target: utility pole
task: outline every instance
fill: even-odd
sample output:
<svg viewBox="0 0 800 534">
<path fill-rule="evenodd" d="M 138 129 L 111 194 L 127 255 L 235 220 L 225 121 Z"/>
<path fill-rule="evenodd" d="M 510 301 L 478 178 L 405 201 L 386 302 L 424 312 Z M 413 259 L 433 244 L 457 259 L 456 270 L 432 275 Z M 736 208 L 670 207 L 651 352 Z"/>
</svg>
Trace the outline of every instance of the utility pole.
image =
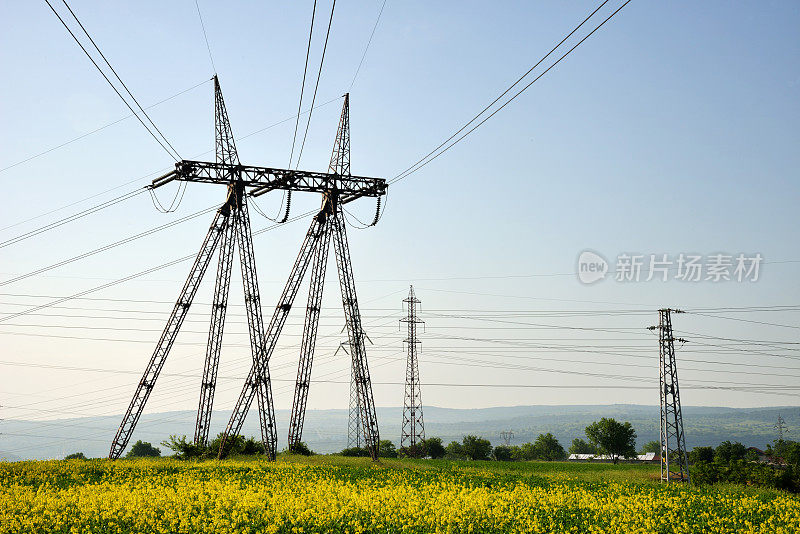
<svg viewBox="0 0 800 534">
<path fill-rule="evenodd" d="M 778 441 L 783 441 L 783 434 L 789 432 L 785 424 L 785 420 L 782 418 L 781 414 L 778 414 L 777 422 L 774 426 L 778 433 Z"/>
<path fill-rule="evenodd" d="M 685 443 L 674 345 L 674 341 L 671 317 L 671 312 L 684 313 L 679 310 L 659 309 L 659 325 L 650 329 L 658 329 L 659 342 L 660 374 L 660 409 L 661 481 L 668 483 L 675 481 L 686 481 L 691 483 L 688 467 L 688 459 Z M 680 338 L 676 341 L 686 342 Z"/>
<path fill-rule="evenodd" d="M 422 302 L 415 297 L 413 286 L 411 286 L 408 297 L 403 301 L 408 306 L 408 314 L 406 318 L 400 319 L 400 323 L 407 323 L 408 335 L 404 341 L 407 345 L 407 363 L 405 383 L 405 393 L 401 436 L 400 447 L 414 447 L 425 438 L 421 392 L 418 363 L 418 348 L 421 342 L 417 339 L 417 325 L 425 323 L 418 318 L 416 306 Z"/>
<path fill-rule="evenodd" d="M 290 445 L 300 440 L 305 410 L 329 241 L 333 242 L 362 418 L 366 445 L 373 459 L 377 459 L 378 428 L 368 367 L 342 206 L 364 196 L 378 199 L 386 193 L 388 185 L 384 179 L 356 176 L 350 174 L 349 96 L 345 95 L 343 109 L 328 173 L 241 165 L 218 80 L 214 76 L 216 162 L 182 160 L 176 163 L 175 169 L 153 181 L 150 188 L 155 189 L 175 180 L 225 185 L 228 199 L 218 210 L 175 305 L 111 445 L 109 459 L 119 458 L 129 441 L 187 314 L 216 249 L 220 248 L 211 319 L 195 434 L 195 443 L 207 444 L 229 288 L 234 246 L 238 244 L 253 364 L 223 435 L 220 456 L 228 436 L 239 434 L 253 400 L 257 397 L 263 445 L 270 461 L 275 459 L 277 444 L 275 417 L 268 364 L 306 272 L 313 262 L 312 274 L 290 430 Z M 313 218 L 272 318 L 265 328 L 262 317 L 247 199 L 277 190 L 321 193 L 322 207 Z"/>
<path fill-rule="evenodd" d="M 510 446 L 511 445 L 511 441 L 514 437 L 514 433 L 511 429 L 507 431 L 502 431 L 500 432 L 500 436 L 503 440 L 505 445 Z"/>
</svg>

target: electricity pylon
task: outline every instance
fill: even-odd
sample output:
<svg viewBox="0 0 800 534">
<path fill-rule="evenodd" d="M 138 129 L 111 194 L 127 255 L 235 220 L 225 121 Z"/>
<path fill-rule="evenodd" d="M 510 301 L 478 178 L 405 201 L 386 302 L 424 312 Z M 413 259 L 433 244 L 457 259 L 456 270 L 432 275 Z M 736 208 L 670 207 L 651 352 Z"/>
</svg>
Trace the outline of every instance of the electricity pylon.
<svg viewBox="0 0 800 534">
<path fill-rule="evenodd" d="M 405 392 L 401 438 L 400 442 L 401 448 L 408 446 L 413 447 L 425 439 L 424 425 L 418 362 L 418 349 L 421 342 L 417 339 L 417 325 L 425 323 L 417 317 L 416 307 L 421 301 L 417 299 L 411 285 L 408 297 L 403 301 L 408 306 L 408 316 L 399 320 L 407 324 L 408 336 L 404 341 L 407 346 L 407 363 L 405 383 Z"/>
<path fill-rule="evenodd" d="M 683 425 L 674 345 L 674 341 L 671 317 L 671 312 L 683 313 L 679 310 L 659 309 L 659 335 L 660 379 L 660 406 L 661 480 L 667 483 L 675 481 L 684 481 L 691 482 L 688 467 L 688 462 Z"/>
<path fill-rule="evenodd" d="M 339 194 L 334 189 L 324 192 L 322 209 L 318 215 L 319 227 L 315 245 L 313 266 L 295 390 L 290 422 L 288 441 L 290 449 L 301 442 L 303 426 L 309 391 L 314 349 L 318 326 L 329 244 L 332 236 L 348 335 L 348 344 L 362 432 L 365 445 L 374 461 L 378 456 L 379 433 L 364 342 L 365 336 L 361 321 L 345 229 L 345 223 Z M 346 94 L 329 168 L 331 175 L 345 177 L 350 176 L 350 146 L 349 95 Z"/>
<path fill-rule="evenodd" d="M 130 439 L 217 247 L 220 251 L 212 312 L 195 434 L 196 443 L 207 443 L 229 289 L 234 243 L 238 243 L 253 363 L 222 440 L 221 453 L 227 436 L 239 433 L 254 397 L 258 398 L 259 416 L 263 444 L 269 460 L 275 458 L 277 443 L 274 409 L 268 364 L 304 275 L 321 240 L 334 236 L 348 330 L 352 338 L 362 332 L 342 211 L 342 205 L 362 197 L 380 197 L 386 193 L 387 185 L 384 179 L 354 176 L 342 166 L 328 173 L 250 166 L 240 164 L 218 79 L 215 75 L 215 132 L 216 162 L 181 160 L 174 170 L 154 180 L 150 187 L 154 189 L 176 180 L 227 185 L 227 199 L 217 212 L 161 336 L 112 443 L 109 458 L 116 459 L 122 454 Z M 263 324 L 247 201 L 248 196 L 255 197 L 274 190 L 314 192 L 323 194 L 323 207 L 313 219 L 280 300 L 266 329 Z M 357 369 L 363 406 L 370 416 L 369 435 L 373 444 L 371 451 L 377 455 L 377 424 L 363 340 L 358 350 L 359 364 Z"/>
</svg>

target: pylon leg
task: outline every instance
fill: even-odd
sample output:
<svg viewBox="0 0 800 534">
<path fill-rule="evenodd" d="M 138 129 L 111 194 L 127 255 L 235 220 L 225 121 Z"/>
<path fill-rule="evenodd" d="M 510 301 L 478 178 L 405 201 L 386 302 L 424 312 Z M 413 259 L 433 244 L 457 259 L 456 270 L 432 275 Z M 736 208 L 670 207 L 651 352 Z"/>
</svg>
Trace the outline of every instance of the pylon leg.
<svg viewBox="0 0 800 534">
<path fill-rule="evenodd" d="M 302 441 L 302 432 L 310 385 L 311 371 L 320 315 L 330 240 L 330 225 L 327 216 L 324 225 L 320 230 L 322 234 L 315 250 L 303 334 L 301 344 L 300 358 L 290 421 L 288 443 L 290 448 Z"/>
<path fill-rule="evenodd" d="M 332 230 L 342 298 L 348 333 L 348 340 L 350 345 L 360 410 L 360 421 L 366 447 L 374 461 L 378 459 L 379 432 L 364 342 L 364 332 L 362 326 L 345 227 L 344 218 L 340 206 L 336 206 L 332 220 Z"/>
<path fill-rule="evenodd" d="M 299 253 L 267 329 L 261 353 L 264 364 L 268 364 L 299 288 L 321 235 L 320 229 L 324 221 L 324 217 L 321 211 L 313 220 L 302 245 Z M 248 375 L 225 431 L 221 446 L 220 454 L 227 436 L 239 433 L 252 403 L 253 398 L 259 388 L 258 371 L 254 363 Z"/>
<path fill-rule="evenodd" d="M 198 445 L 206 445 L 208 441 L 210 423 L 217 377 L 223 332 L 226 314 L 237 229 L 235 222 L 229 218 L 221 241 L 214 295 L 211 312 L 211 317 L 206 356 L 201 387 L 194 441 Z"/>
<path fill-rule="evenodd" d="M 227 202 L 217 212 L 169 318 L 160 338 L 113 440 L 109 454 L 109 459 L 118 459 L 127 445 L 179 331 L 215 250 L 226 227 L 231 213 L 231 206 Z"/>
</svg>

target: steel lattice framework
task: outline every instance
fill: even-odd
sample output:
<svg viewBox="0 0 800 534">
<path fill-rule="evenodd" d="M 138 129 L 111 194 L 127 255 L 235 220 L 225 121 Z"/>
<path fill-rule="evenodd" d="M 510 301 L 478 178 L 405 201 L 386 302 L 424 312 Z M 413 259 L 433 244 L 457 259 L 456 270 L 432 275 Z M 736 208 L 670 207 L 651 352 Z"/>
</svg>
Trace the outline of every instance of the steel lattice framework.
<svg viewBox="0 0 800 534">
<path fill-rule="evenodd" d="M 407 346 L 407 361 L 402 429 L 400 443 L 401 447 L 415 447 L 425 439 L 424 425 L 418 362 L 418 350 L 421 343 L 417 337 L 417 325 L 425 323 L 417 316 L 417 305 L 422 302 L 416 298 L 412 285 L 407 298 L 402 302 L 407 303 L 408 315 L 399 321 L 407 324 L 408 334 L 404 342 Z"/>
<path fill-rule="evenodd" d="M 660 406 L 661 480 L 667 483 L 678 481 L 685 481 L 690 482 L 682 416 L 674 345 L 674 341 L 671 317 L 671 312 L 682 313 L 680 310 L 663 309 L 659 311 L 659 345 L 660 367 Z"/>
<path fill-rule="evenodd" d="M 223 435 L 220 451 L 222 456 L 226 438 L 240 432 L 254 397 L 258 398 L 258 409 L 263 444 L 269 459 L 274 460 L 278 446 L 269 367 L 269 361 L 307 270 L 313 264 L 296 390 L 290 425 L 289 446 L 300 441 L 307 398 L 330 240 L 333 238 L 352 361 L 366 445 L 373 459 L 377 459 L 378 426 L 346 233 L 342 205 L 362 197 L 379 198 L 387 192 L 385 179 L 354 176 L 350 175 L 349 95 L 345 95 L 343 110 L 328 173 L 241 165 L 218 80 L 214 76 L 216 162 L 180 161 L 171 172 L 154 180 L 151 187 L 156 188 L 175 180 L 227 185 L 227 199 L 217 212 L 201 248 L 111 445 L 109 458 L 119 458 L 130 439 L 217 247 L 219 254 L 207 348 L 194 438 L 196 444 L 207 444 L 229 291 L 234 249 L 238 243 L 253 364 Z M 322 207 L 313 219 L 272 317 L 265 329 L 262 317 L 247 199 L 276 189 L 322 193 Z"/>
</svg>

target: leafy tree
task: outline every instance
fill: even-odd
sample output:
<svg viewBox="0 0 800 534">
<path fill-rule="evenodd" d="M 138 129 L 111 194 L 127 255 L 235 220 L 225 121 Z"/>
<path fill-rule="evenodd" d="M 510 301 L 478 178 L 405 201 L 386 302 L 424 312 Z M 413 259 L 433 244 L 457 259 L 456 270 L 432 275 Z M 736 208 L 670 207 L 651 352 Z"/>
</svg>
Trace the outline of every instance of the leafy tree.
<svg viewBox="0 0 800 534">
<path fill-rule="evenodd" d="M 462 444 L 455 441 L 452 441 L 446 446 L 445 451 L 445 458 L 452 460 L 466 459 L 467 457 L 464 451 Z"/>
<path fill-rule="evenodd" d="M 661 449 L 661 445 L 659 441 L 652 440 L 654 441 L 650 441 L 643 445 L 638 454 L 642 454 L 653 453 L 660 454 Z"/>
<path fill-rule="evenodd" d="M 188 441 L 185 435 L 184 436 L 170 435 L 168 439 L 161 442 L 161 445 L 175 452 L 175 457 L 180 459 L 199 458 L 206 452 L 206 447 L 200 446 Z"/>
<path fill-rule="evenodd" d="M 463 437 L 462 442 L 462 449 L 465 456 L 472 460 L 484 460 L 489 459 L 492 449 L 491 443 L 487 440 L 473 435 L 468 435 Z"/>
<path fill-rule="evenodd" d="M 262 441 L 251 436 L 251 437 L 244 441 L 240 454 L 247 455 L 256 455 L 265 454 L 265 449 Z M 219 451 L 211 451 L 215 456 Z"/>
<path fill-rule="evenodd" d="M 605 454 L 609 454 L 616 465 L 620 457 L 630 458 L 636 455 L 635 445 L 636 435 L 635 431 L 629 422 L 620 423 L 611 418 L 602 418 L 601 420 L 593 423 L 585 428 L 586 437 Z"/>
<path fill-rule="evenodd" d="M 742 444 L 738 442 L 724 441 L 716 448 L 714 455 L 714 460 L 726 464 L 730 464 L 731 462 L 744 459 L 747 451 L 746 447 Z"/>
<path fill-rule="evenodd" d="M 566 453 L 563 447 L 551 433 L 547 433 L 539 435 L 533 445 L 535 458 L 548 461 L 562 460 L 566 458 Z"/>
<path fill-rule="evenodd" d="M 432 437 L 426 439 L 421 442 L 421 444 L 425 451 L 425 455 L 433 459 L 439 459 L 444 457 L 445 453 L 445 447 L 443 446 L 441 438 L 437 437 Z"/>
<path fill-rule="evenodd" d="M 512 451 L 510 446 L 500 445 L 495 447 L 492 454 L 495 460 L 500 461 L 512 461 Z"/>
<path fill-rule="evenodd" d="M 424 458 L 426 455 L 426 451 L 423 443 L 419 443 L 399 448 L 397 451 L 398 457 L 403 458 Z"/>
<path fill-rule="evenodd" d="M 759 453 L 752 449 L 747 449 L 745 454 L 745 458 L 744 459 L 749 462 L 758 462 L 759 460 Z"/>
<path fill-rule="evenodd" d="M 529 442 L 521 445 L 519 449 L 520 455 L 522 460 L 533 460 L 537 458 L 537 453 L 536 448 L 534 444 Z"/>
<path fill-rule="evenodd" d="M 378 450 L 378 456 L 384 458 L 397 458 L 398 454 L 395 446 L 391 440 L 380 440 Z"/>
<path fill-rule="evenodd" d="M 688 453 L 688 459 L 691 464 L 697 464 L 703 462 L 709 463 L 713 461 L 714 457 L 714 449 L 709 446 L 704 446 L 702 447 L 694 447 L 694 449 Z"/>
<path fill-rule="evenodd" d="M 247 440 L 241 435 L 229 435 L 226 439 L 220 455 L 220 450 L 224 436 L 224 432 L 220 432 L 208 445 L 203 452 L 201 456 L 208 458 L 213 458 L 218 457 L 225 458 L 233 454 L 243 454 Z"/>
<path fill-rule="evenodd" d="M 126 458 L 141 457 L 160 457 L 161 453 L 160 449 L 153 447 L 151 443 L 139 440 L 134 444 L 126 455 Z"/>
<path fill-rule="evenodd" d="M 364 457 L 369 456 L 369 451 L 365 448 L 353 447 L 344 449 L 341 453 L 342 456 L 351 457 Z"/>
<path fill-rule="evenodd" d="M 521 447 L 516 445 L 511 445 L 510 448 L 512 459 L 512 460 L 517 461 L 521 461 L 525 459 L 523 456 Z"/>
<path fill-rule="evenodd" d="M 67 455 L 65 458 L 65 460 L 77 459 L 81 460 L 85 460 L 87 459 L 83 452 L 78 452 Z"/>
<path fill-rule="evenodd" d="M 598 452 L 597 447 L 592 444 L 587 442 L 580 438 L 574 438 L 568 452 L 571 454 L 597 454 Z"/>
<path fill-rule="evenodd" d="M 306 456 L 310 456 L 314 454 L 305 442 L 299 442 L 289 447 L 289 452 L 295 454 Z"/>
</svg>

